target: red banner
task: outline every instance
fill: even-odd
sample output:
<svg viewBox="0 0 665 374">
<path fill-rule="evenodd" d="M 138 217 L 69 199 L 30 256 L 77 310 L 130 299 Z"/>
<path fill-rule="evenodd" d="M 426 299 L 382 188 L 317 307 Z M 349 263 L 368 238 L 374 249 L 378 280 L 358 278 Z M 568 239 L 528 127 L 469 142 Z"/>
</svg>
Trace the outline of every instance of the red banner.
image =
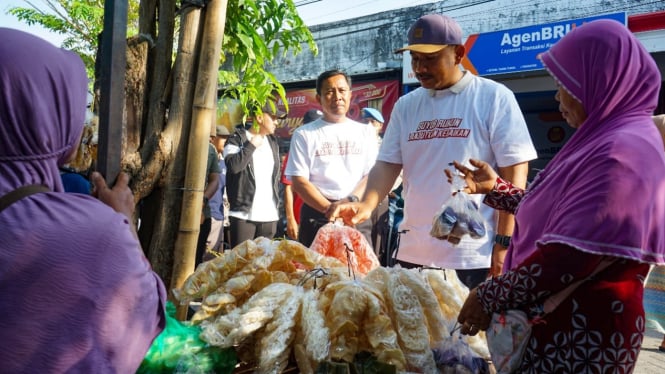
<svg viewBox="0 0 665 374">
<path fill-rule="evenodd" d="M 347 116 L 352 119 L 360 121 L 362 109 L 368 107 L 374 108 L 380 111 L 386 121 L 384 128 L 388 125 L 390 117 L 393 107 L 399 96 L 399 80 L 389 80 L 387 81 L 357 82 L 352 85 L 352 95 L 350 107 Z M 275 133 L 277 137 L 284 138 L 290 138 L 294 130 L 302 124 L 303 117 L 306 112 L 311 109 L 322 109 L 318 102 L 317 103 L 315 88 L 309 89 L 299 89 L 286 91 L 286 94 L 289 110 L 287 118 L 282 121 Z M 280 100 L 277 106 L 284 110 L 284 103 Z"/>
</svg>

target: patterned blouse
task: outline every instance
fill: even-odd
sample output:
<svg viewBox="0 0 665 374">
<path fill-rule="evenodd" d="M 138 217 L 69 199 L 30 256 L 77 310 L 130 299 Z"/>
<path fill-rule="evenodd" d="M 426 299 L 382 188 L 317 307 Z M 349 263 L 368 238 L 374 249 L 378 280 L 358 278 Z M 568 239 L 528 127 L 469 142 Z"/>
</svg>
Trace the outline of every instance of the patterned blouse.
<svg viewBox="0 0 665 374">
<path fill-rule="evenodd" d="M 644 310 L 642 306 L 643 282 L 649 269 L 649 265 L 617 258 L 611 265 L 583 283 L 550 314 L 539 316 L 544 299 L 561 290 L 574 281 L 587 278 L 596 268 L 604 257 L 562 244 L 539 245 L 539 249 L 513 270 L 482 283 L 477 290 L 480 301 L 487 314 L 515 308 L 523 310 L 532 318 L 536 317 L 519 372 L 528 373 L 632 373 L 641 345 L 645 328 Z M 493 191 L 485 197 L 485 203 L 495 208 L 514 212 L 525 191 L 499 178 Z M 548 217 L 544 211 L 543 220 Z"/>
</svg>

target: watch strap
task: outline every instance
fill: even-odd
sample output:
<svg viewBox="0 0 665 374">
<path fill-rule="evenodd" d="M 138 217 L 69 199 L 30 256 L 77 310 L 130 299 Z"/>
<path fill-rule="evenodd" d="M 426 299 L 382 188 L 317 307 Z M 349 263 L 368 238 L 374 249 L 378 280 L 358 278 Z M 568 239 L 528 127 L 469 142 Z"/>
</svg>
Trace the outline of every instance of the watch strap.
<svg viewBox="0 0 665 374">
<path fill-rule="evenodd" d="M 504 247 L 508 247 L 510 245 L 511 237 L 512 236 L 509 236 L 497 234 L 494 239 L 494 243 L 498 244 Z"/>
</svg>

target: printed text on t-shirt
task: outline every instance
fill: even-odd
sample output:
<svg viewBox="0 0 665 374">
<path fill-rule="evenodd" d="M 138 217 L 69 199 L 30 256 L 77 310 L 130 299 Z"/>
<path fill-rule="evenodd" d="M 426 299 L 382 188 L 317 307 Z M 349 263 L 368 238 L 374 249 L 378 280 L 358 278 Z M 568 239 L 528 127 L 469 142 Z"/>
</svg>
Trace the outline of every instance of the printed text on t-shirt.
<svg viewBox="0 0 665 374">
<path fill-rule="evenodd" d="M 362 143 L 357 142 L 353 141 L 341 141 L 337 142 L 324 142 L 319 149 L 316 149 L 315 156 L 319 157 L 322 156 L 339 155 L 362 154 Z"/>
<path fill-rule="evenodd" d="M 470 129 L 460 129 L 459 127 L 462 122 L 462 118 L 451 118 L 447 119 L 436 119 L 427 121 L 423 121 L 419 123 L 416 131 L 410 133 L 408 139 L 409 141 L 433 139 L 434 138 L 446 138 L 453 137 L 464 138 L 469 137 Z"/>
</svg>

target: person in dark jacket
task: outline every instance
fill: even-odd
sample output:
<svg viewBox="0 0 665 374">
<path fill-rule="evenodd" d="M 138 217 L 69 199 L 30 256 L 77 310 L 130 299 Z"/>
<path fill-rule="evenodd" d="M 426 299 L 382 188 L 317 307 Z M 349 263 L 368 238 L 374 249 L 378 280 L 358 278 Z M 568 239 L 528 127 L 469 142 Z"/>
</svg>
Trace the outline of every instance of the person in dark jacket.
<svg viewBox="0 0 665 374">
<path fill-rule="evenodd" d="M 227 195 L 230 206 L 229 215 L 230 243 L 232 248 L 245 241 L 260 237 L 272 238 L 276 232 L 278 218 L 280 165 L 278 145 L 274 133 L 279 120 L 285 118 L 286 114 L 269 105 L 262 108 L 262 113 L 254 115 L 253 124 L 237 126 L 234 132 L 225 143 L 223 154 L 227 169 Z"/>
</svg>

